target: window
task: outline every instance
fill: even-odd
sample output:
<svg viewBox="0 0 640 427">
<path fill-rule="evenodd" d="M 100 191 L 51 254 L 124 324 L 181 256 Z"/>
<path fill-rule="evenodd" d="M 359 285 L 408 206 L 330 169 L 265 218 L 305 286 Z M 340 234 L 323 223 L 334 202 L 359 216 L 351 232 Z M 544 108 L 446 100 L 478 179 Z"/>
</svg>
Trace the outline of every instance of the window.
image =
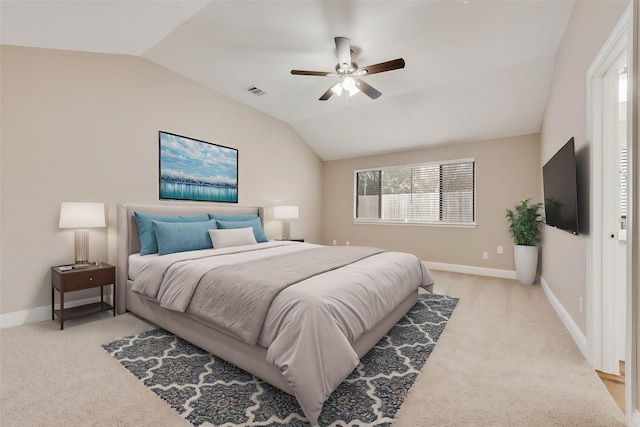
<svg viewBox="0 0 640 427">
<path fill-rule="evenodd" d="M 354 171 L 355 186 L 354 215 L 356 223 L 394 223 L 460 225 L 475 225 L 475 159 L 464 159 L 451 161 L 389 167 Z"/>
</svg>

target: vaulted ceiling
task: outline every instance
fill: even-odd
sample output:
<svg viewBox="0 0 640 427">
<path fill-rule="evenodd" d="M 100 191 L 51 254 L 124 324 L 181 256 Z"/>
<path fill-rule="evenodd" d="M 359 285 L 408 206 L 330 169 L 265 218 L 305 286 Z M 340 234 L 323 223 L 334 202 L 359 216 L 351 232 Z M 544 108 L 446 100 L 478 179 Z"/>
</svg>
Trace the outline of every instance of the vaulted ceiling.
<svg viewBox="0 0 640 427">
<path fill-rule="evenodd" d="M 520 135 L 539 132 L 551 79 L 554 58 L 572 11 L 575 1 L 477 0 L 417 1 L 242 1 L 144 1 L 140 0 L 38 1 L 1 1 L 0 8 L 1 44 L 133 55 L 138 55 L 290 124 L 324 161 L 450 143 Z M 362 77 L 383 95 L 374 101 L 361 92 L 348 99 L 335 96 L 326 101 L 317 100 L 339 78 L 291 75 L 291 69 L 334 71 L 337 62 L 334 36 L 349 37 L 354 59 L 361 67 L 403 57 L 406 68 Z M 257 96 L 245 90 L 256 86 L 266 94 Z"/>
</svg>

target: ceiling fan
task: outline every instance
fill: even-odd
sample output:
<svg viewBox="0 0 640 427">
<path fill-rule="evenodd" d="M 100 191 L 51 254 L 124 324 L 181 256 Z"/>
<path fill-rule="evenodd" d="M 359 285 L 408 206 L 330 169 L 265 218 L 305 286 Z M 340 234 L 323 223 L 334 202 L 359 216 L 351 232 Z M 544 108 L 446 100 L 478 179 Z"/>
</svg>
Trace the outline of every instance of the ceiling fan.
<svg viewBox="0 0 640 427">
<path fill-rule="evenodd" d="M 351 52 L 350 40 L 345 37 L 335 37 L 335 41 L 338 61 L 334 71 L 330 72 L 298 70 L 291 70 L 291 74 L 296 75 L 316 76 L 339 77 L 340 81 L 335 84 L 322 95 L 318 100 L 326 101 L 334 94 L 339 95 L 352 96 L 359 92 L 363 92 L 372 99 L 376 99 L 381 96 L 380 92 L 368 84 L 360 78 L 362 76 L 404 68 L 405 64 L 404 59 L 400 58 L 360 68 L 351 58 Z"/>
</svg>

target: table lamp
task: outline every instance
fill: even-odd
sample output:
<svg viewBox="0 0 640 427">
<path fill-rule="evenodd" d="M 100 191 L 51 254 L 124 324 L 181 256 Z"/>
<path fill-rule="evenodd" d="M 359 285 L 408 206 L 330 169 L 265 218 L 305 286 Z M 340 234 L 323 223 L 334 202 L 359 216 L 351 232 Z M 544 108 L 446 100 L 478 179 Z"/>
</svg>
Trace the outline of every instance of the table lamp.
<svg viewBox="0 0 640 427">
<path fill-rule="evenodd" d="M 89 266 L 89 232 L 88 228 L 101 227 L 105 227 L 105 220 L 104 203 L 80 202 L 64 202 L 61 204 L 59 228 L 70 228 L 75 229 L 75 267 Z"/>
<path fill-rule="evenodd" d="M 290 206 L 274 206 L 274 219 L 283 219 L 283 239 L 286 240 L 290 239 L 290 231 L 289 220 L 299 218 L 298 206 L 288 205 Z"/>
</svg>

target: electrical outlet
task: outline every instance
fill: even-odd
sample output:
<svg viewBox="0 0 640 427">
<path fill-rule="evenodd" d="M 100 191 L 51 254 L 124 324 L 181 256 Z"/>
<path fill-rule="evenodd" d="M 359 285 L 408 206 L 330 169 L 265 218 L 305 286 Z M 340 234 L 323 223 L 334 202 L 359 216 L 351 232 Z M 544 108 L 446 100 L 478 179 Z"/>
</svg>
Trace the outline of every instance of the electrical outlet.
<svg viewBox="0 0 640 427">
<path fill-rule="evenodd" d="M 488 258 L 489 260 L 489 253 L 487 252 L 483 252 L 483 259 L 487 260 Z"/>
<path fill-rule="evenodd" d="M 333 242 L 334 247 L 337 243 L 337 240 L 334 239 Z"/>
<path fill-rule="evenodd" d="M 350 245 L 350 241 L 346 241 L 346 246 L 349 246 Z"/>
<path fill-rule="evenodd" d="M 502 254 L 504 253 L 504 249 L 503 246 L 497 246 L 497 254 Z"/>
</svg>

